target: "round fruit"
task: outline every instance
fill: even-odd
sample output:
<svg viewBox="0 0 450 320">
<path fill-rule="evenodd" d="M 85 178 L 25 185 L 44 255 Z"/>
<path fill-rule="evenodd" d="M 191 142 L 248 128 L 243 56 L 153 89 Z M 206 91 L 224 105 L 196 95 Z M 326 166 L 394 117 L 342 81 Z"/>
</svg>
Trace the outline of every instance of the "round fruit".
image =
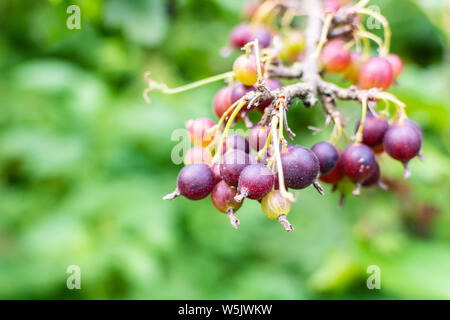
<svg viewBox="0 0 450 320">
<path fill-rule="evenodd" d="M 266 196 L 262 199 L 261 203 L 261 207 L 263 212 L 269 219 L 274 220 L 278 220 L 284 226 L 286 231 L 290 231 L 294 230 L 293 226 L 288 222 L 286 218 L 291 208 L 291 203 L 288 199 L 284 198 L 279 190 L 273 190 Z"/>
<path fill-rule="evenodd" d="M 322 175 L 320 175 L 319 180 L 324 182 L 328 184 L 335 185 L 339 183 L 345 176 L 345 175 L 342 168 L 342 153 L 339 149 L 338 152 L 339 156 L 335 166 L 334 167 L 329 173 Z"/>
<path fill-rule="evenodd" d="M 383 117 L 377 117 L 368 112 L 364 123 L 363 132 L 362 131 L 363 136 L 362 143 L 363 143 L 371 147 L 375 147 L 383 143 L 383 139 L 385 134 L 389 127 L 388 121 Z M 355 129 L 355 133 L 359 129 L 360 121 L 359 120 Z"/>
<path fill-rule="evenodd" d="M 216 184 L 221 181 L 222 181 L 222 177 L 220 173 L 220 165 L 216 163 L 214 163 L 211 168 L 211 169 L 213 173 L 214 179 L 214 183 Z"/>
<path fill-rule="evenodd" d="M 227 213 L 230 219 L 230 223 L 231 223 L 233 227 L 237 229 L 239 225 L 239 220 L 235 217 L 234 213 L 242 206 L 242 202 L 237 202 L 234 198 L 237 194 L 236 188 L 228 185 L 223 181 L 221 181 L 215 185 L 212 191 L 211 195 L 211 199 L 213 204 L 216 209 L 223 213 Z"/>
<path fill-rule="evenodd" d="M 243 169 L 239 177 L 238 188 L 240 194 L 234 198 L 239 202 L 246 197 L 252 199 L 261 199 L 266 195 L 272 190 L 274 181 L 273 172 L 267 166 L 260 164 L 251 164 Z"/>
<path fill-rule="evenodd" d="M 345 70 L 349 65 L 351 61 L 350 55 L 349 51 L 345 48 L 345 41 L 337 38 L 330 41 L 325 44 L 322 50 L 321 55 L 321 61 L 325 69 L 330 72 L 340 72 Z"/>
<path fill-rule="evenodd" d="M 418 132 L 413 127 L 406 124 L 394 123 L 389 129 L 386 133 L 384 139 L 384 149 L 390 156 L 399 161 L 406 162 L 418 155 L 421 147 L 422 138 Z"/>
<path fill-rule="evenodd" d="M 231 32 L 230 37 L 230 41 L 233 46 L 238 49 L 242 48 L 246 44 L 251 41 L 252 35 L 252 33 L 251 28 L 249 24 L 244 23 L 235 27 Z"/>
<path fill-rule="evenodd" d="M 364 89 L 379 88 L 385 90 L 389 88 L 393 81 L 393 72 L 391 64 L 385 58 L 379 57 L 372 57 L 361 66 L 359 73 L 359 82 L 360 86 Z"/>
<path fill-rule="evenodd" d="M 344 77 L 348 80 L 352 82 L 354 84 L 358 83 L 359 77 L 359 71 L 364 62 L 364 58 L 363 55 L 357 52 L 351 51 L 350 54 L 350 62 L 347 68 L 342 72 Z"/>
<path fill-rule="evenodd" d="M 187 198 L 191 200 L 199 200 L 204 198 L 210 194 L 214 186 L 214 178 L 213 173 L 208 165 L 202 164 L 191 164 L 182 168 L 178 176 L 177 183 L 177 187 L 173 193 L 167 195 L 162 199 L 167 200 L 172 199 L 180 195 L 182 195 Z"/>
<path fill-rule="evenodd" d="M 339 155 L 337 150 L 332 144 L 328 142 L 323 141 L 315 144 L 311 149 L 317 157 L 319 161 L 320 167 L 320 172 L 322 175 L 331 172 L 336 165 L 337 161 L 338 161 Z"/>
<path fill-rule="evenodd" d="M 258 79 L 258 74 L 256 58 L 254 55 L 247 55 L 245 54 L 238 57 L 235 61 L 233 65 L 233 69 L 235 77 L 243 84 L 249 86 L 255 85 Z M 263 67 L 261 64 L 261 70 L 263 73 Z"/>
<path fill-rule="evenodd" d="M 229 185 L 237 187 L 240 174 L 245 167 L 249 165 L 249 155 L 241 150 L 229 150 L 223 155 L 221 164 L 220 165 L 220 172 L 223 179 Z"/>
<path fill-rule="evenodd" d="M 391 64 L 393 73 L 393 79 L 396 80 L 397 78 L 401 73 L 403 69 L 403 64 L 402 60 L 398 55 L 394 54 L 390 54 L 386 56 L 386 60 Z"/>
<path fill-rule="evenodd" d="M 255 87 L 251 86 L 247 86 L 241 83 L 238 83 L 232 88 L 231 93 L 231 104 L 233 104 L 240 99 L 246 94 L 249 92 L 254 91 L 255 91 Z"/>
<path fill-rule="evenodd" d="M 203 148 L 199 146 L 195 146 L 189 150 L 186 154 L 184 158 L 184 164 L 187 165 L 194 163 L 200 163 L 209 164 L 211 160 L 211 154 L 209 150 L 205 148 Z"/>
<path fill-rule="evenodd" d="M 215 136 L 212 134 L 208 136 L 208 130 L 212 128 L 216 124 L 211 119 L 205 118 L 199 118 L 194 120 L 187 120 L 186 125 L 190 138 L 193 144 L 197 146 L 203 146 L 203 147 L 207 146 L 211 143 Z"/>
<path fill-rule="evenodd" d="M 356 143 L 349 146 L 345 149 L 342 155 L 342 167 L 345 174 L 348 177 L 353 181 L 360 182 L 368 178 L 372 174 L 375 169 L 376 163 L 374 153 L 369 147 L 363 144 Z"/>
<path fill-rule="evenodd" d="M 284 151 L 280 152 L 281 160 L 284 175 L 285 185 L 290 188 L 295 189 L 303 189 L 314 183 L 318 178 L 320 171 L 320 166 L 319 161 L 314 153 L 305 147 L 296 145 L 289 147 Z"/>
<path fill-rule="evenodd" d="M 218 118 L 221 118 L 224 113 L 228 110 L 232 103 L 231 102 L 231 94 L 232 88 L 227 86 L 220 89 L 214 98 L 213 102 L 213 106 L 214 112 Z"/>
<path fill-rule="evenodd" d="M 382 182 L 380 178 L 381 178 L 381 174 L 380 169 L 378 163 L 376 163 L 376 166 L 374 172 L 361 184 L 366 187 L 377 185 L 381 188 L 385 190 L 387 189 L 387 186 L 383 183 Z"/>
<path fill-rule="evenodd" d="M 253 30 L 252 39 L 253 40 L 258 40 L 258 44 L 260 49 L 269 47 L 271 42 L 272 36 L 270 31 L 267 27 L 263 26 L 258 26 Z"/>
<path fill-rule="evenodd" d="M 265 126 L 261 126 L 260 124 L 255 124 L 251 129 L 249 133 L 249 143 L 251 148 L 257 151 L 259 151 L 264 148 L 265 145 L 267 141 L 268 136 L 270 132 L 270 128 Z"/>
</svg>

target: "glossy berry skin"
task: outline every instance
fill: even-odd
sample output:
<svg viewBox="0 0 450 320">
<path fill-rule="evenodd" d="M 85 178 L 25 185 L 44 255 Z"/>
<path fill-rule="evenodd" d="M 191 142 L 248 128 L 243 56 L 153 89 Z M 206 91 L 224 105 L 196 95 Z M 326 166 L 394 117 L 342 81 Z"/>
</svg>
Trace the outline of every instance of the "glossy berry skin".
<svg viewBox="0 0 450 320">
<path fill-rule="evenodd" d="M 249 153 L 250 149 L 249 143 L 247 139 L 243 136 L 241 135 L 228 135 L 223 144 L 222 152 L 225 153 L 228 149 L 240 150 L 246 153 Z"/>
<path fill-rule="evenodd" d="M 339 156 L 335 166 L 334 167 L 330 172 L 326 174 L 320 175 L 319 180 L 324 182 L 328 184 L 335 185 L 339 183 L 345 176 L 345 175 L 342 168 L 342 153 L 339 149 L 338 152 Z"/>
<path fill-rule="evenodd" d="M 267 83 L 266 84 L 267 88 L 268 88 L 271 90 L 275 90 L 280 88 L 283 86 L 282 83 L 277 80 L 273 79 L 268 79 Z M 268 100 L 261 103 L 260 104 L 257 108 L 259 111 L 264 112 L 265 108 L 271 104 L 273 100 L 273 99 L 269 100 Z"/>
<path fill-rule="evenodd" d="M 243 48 L 242 47 L 246 44 L 251 41 L 252 36 L 252 32 L 251 28 L 249 24 L 244 23 L 237 26 L 231 31 L 230 37 L 230 41 L 231 45 L 237 49 Z"/>
<path fill-rule="evenodd" d="M 381 145 L 383 141 L 384 136 L 389 127 L 388 121 L 383 117 L 377 117 L 373 115 L 369 112 L 366 117 L 362 134 L 363 136 L 362 143 L 363 143 L 370 147 L 375 147 Z M 355 129 L 355 133 L 359 129 L 360 119 Z"/>
<path fill-rule="evenodd" d="M 211 195 L 211 199 L 213 204 L 215 208 L 221 212 L 225 213 L 231 209 L 236 212 L 242 205 L 242 202 L 235 201 L 234 197 L 238 194 L 236 188 L 228 185 L 223 181 L 221 181 L 215 185 L 212 191 Z"/>
<path fill-rule="evenodd" d="M 187 165 L 194 163 L 200 163 L 209 164 L 212 158 L 211 155 L 210 151 L 208 149 L 197 146 L 195 146 L 189 150 L 186 154 L 184 158 L 184 164 Z"/>
<path fill-rule="evenodd" d="M 214 98 L 213 103 L 213 108 L 215 115 L 219 118 L 221 118 L 224 113 L 228 110 L 231 105 L 231 94 L 232 88 L 227 86 L 220 89 Z"/>
<path fill-rule="evenodd" d="M 268 195 L 263 198 L 261 202 L 261 206 L 262 210 L 266 217 L 272 220 L 277 220 L 280 215 L 286 215 L 290 212 L 291 206 L 291 202 L 283 197 L 279 190 L 272 190 Z"/>
<path fill-rule="evenodd" d="M 215 136 L 213 135 L 208 136 L 207 132 L 211 128 L 216 124 L 211 119 L 205 118 L 199 118 L 194 120 L 187 120 L 186 125 L 190 138 L 193 144 L 197 146 L 203 146 L 203 147 L 207 146 L 211 143 Z"/>
<path fill-rule="evenodd" d="M 249 134 L 249 142 L 250 146 L 253 150 L 260 151 L 265 145 L 267 141 L 268 136 L 270 132 L 270 128 L 266 126 L 261 126 L 260 124 L 256 124 L 250 129 Z"/>
<path fill-rule="evenodd" d="M 213 173 L 209 166 L 205 164 L 191 164 L 182 168 L 178 176 L 177 183 L 178 189 L 180 194 L 191 200 L 199 200 L 204 198 L 210 194 L 214 186 L 214 178 Z"/>
<path fill-rule="evenodd" d="M 326 174 L 332 171 L 338 161 L 339 155 L 337 150 L 331 143 L 324 141 L 315 144 L 311 149 L 317 157 L 319 161 L 320 167 L 320 174 Z"/>
<path fill-rule="evenodd" d="M 238 188 L 241 195 L 248 198 L 257 200 L 262 198 L 266 195 L 272 190 L 274 181 L 273 172 L 267 166 L 260 164 L 251 164 L 243 169 L 239 177 Z"/>
<path fill-rule="evenodd" d="M 380 88 L 384 90 L 388 89 L 391 85 L 393 81 L 393 72 L 391 64 L 385 58 L 379 57 L 372 57 L 361 66 L 359 73 L 359 84 L 361 88 L 365 89 L 376 88 Z"/>
<path fill-rule="evenodd" d="M 356 143 L 349 146 L 345 149 L 342 155 L 342 167 L 345 175 L 353 181 L 358 182 L 362 181 L 366 179 L 372 174 L 375 169 L 376 163 L 374 153 L 371 148 L 363 144 Z"/>
<path fill-rule="evenodd" d="M 213 173 L 214 179 L 214 184 L 216 184 L 222 181 L 222 177 L 220 173 L 220 165 L 216 163 L 214 163 L 211 168 L 211 169 Z"/>
<path fill-rule="evenodd" d="M 240 150 L 229 150 L 222 156 L 222 160 L 220 166 L 220 172 L 222 177 L 225 182 L 231 186 L 238 186 L 239 177 L 242 171 L 245 167 L 249 165 L 250 161 L 248 154 Z"/>
<path fill-rule="evenodd" d="M 319 160 L 313 152 L 305 147 L 296 145 L 288 148 L 280 153 L 282 166 L 284 173 L 285 185 L 290 188 L 295 189 L 303 189 L 314 183 L 318 177 L 320 172 L 320 167 Z"/>
<path fill-rule="evenodd" d="M 423 138 L 423 134 L 422 130 L 418 124 L 412 120 L 408 119 L 405 119 L 403 122 L 403 124 L 408 126 L 414 129 L 421 137 L 422 140 Z"/>
<path fill-rule="evenodd" d="M 247 86 L 241 83 L 237 83 L 232 89 L 231 92 L 231 104 L 233 104 L 240 99 L 246 94 L 249 92 L 254 91 L 255 91 L 255 87 L 253 86 Z"/>
<path fill-rule="evenodd" d="M 350 55 L 349 51 L 345 47 L 345 41 L 341 39 L 333 39 L 325 44 L 322 50 L 320 58 L 323 65 L 326 70 L 330 72 L 340 72 L 345 70 L 349 65 L 351 61 L 350 59 Z"/>
<path fill-rule="evenodd" d="M 389 129 L 386 133 L 384 137 L 384 148 L 387 153 L 393 158 L 402 162 L 407 163 L 411 159 L 419 154 L 420 148 L 421 148 L 422 138 L 418 131 L 413 126 L 406 124 L 394 123 Z"/>
<path fill-rule="evenodd" d="M 245 85 L 250 86 L 256 84 L 258 78 L 256 58 L 253 54 L 247 55 L 245 54 L 238 57 L 235 61 L 233 65 L 233 69 L 235 76 L 239 81 Z M 261 64 L 261 70 L 263 73 L 263 67 Z"/>
<path fill-rule="evenodd" d="M 362 184 L 364 186 L 368 187 L 376 184 L 380 182 L 380 169 L 378 163 L 376 163 L 375 169 L 371 175 L 366 179 L 364 181 Z"/>
<path fill-rule="evenodd" d="M 403 69 L 403 64 L 402 60 L 398 55 L 394 54 L 390 54 L 386 56 L 386 60 L 391 64 L 393 73 L 393 79 L 396 80 L 401 73 Z"/>
</svg>

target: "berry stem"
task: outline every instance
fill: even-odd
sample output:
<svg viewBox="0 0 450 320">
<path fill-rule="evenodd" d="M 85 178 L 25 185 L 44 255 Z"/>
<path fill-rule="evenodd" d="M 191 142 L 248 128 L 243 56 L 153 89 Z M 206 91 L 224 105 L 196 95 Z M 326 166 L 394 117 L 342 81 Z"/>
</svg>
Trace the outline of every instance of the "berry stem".
<svg viewBox="0 0 450 320">
<path fill-rule="evenodd" d="M 247 189 L 243 188 L 245 189 L 240 190 L 240 193 L 234 197 L 234 200 L 240 203 L 241 203 L 243 199 L 247 197 L 249 193 Z"/>
<path fill-rule="evenodd" d="M 278 124 L 278 119 L 277 115 L 272 118 L 271 126 L 272 138 L 274 146 L 274 151 L 275 155 L 278 174 L 279 185 L 279 189 L 282 196 L 288 200 L 295 203 L 295 199 L 293 195 L 289 192 L 287 192 L 285 186 L 284 181 L 284 177 L 282 165 L 277 134 L 277 132 L 276 128 Z"/>
<path fill-rule="evenodd" d="M 239 219 L 235 216 L 235 213 L 233 208 L 229 208 L 226 212 L 230 220 L 230 222 L 233 227 L 233 228 L 238 229 L 240 223 Z"/>
<path fill-rule="evenodd" d="M 174 191 L 171 193 L 170 193 L 163 197 L 163 200 L 171 200 L 181 195 L 180 194 L 178 187 L 176 187 Z"/>
<path fill-rule="evenodd" d="M 391 32 L 389 24 L 386 18 L 382 15 L 377 12 L 374 11 L 366 8 L 361 8 L 356 10 L 356 12 L 360 14 L 364 14 L 370 16 L 379 21 L 382 23 L 384 30 L 384 45 L 380 51 L 380 55 L 382 56 L 386 56 L 389 52 L 390 48 L 390 44 Z"/>
<path fill-rule="evenodd" d="M 356 135 L 356 143 L 360 143 L 362 141 L 363 135 L 363 130 L 367 113 L 367 97 L 363 97 L 362 100 L 362 112 L 360 124 Z"/>
<path fill-rule="evenodd" d="M 229 78 L 234 76 L 234 72 L 231 71 L 200 80 L 192 83 L 175 88 L 168 88 L 166 84 L 162 83 L 158 83 L 153 80 L 149 78 L 150 72 L 145 73 L 144 77 L 148 84 L 148 88 L 145 89 L 143 94 L 145 99 L 147 103 L 151 103 L 150 98 L 149 100 L 148 94 L 150 91 L 157 90 L 165 94 L 174 94 L 190 90 L 210 83 Z"/>
<path fill-rule="evenodd" d="M 278 219 L 280 223 L 285 229 L 287 232 L 295 230 L 294 229 L 294 228 L 289 222 L 287 219 L 285 214 L 283 214 L 279 216 L 278 215 Z"/>
<path fill-rule="evenodd" d="M 352 194 L 356 196 L 359 196 L 360 194 L 362 185 L 361 182 L 357 182 L 356 184 L 356 188 L 353 190 Z"/>
<path fill-rule="evenodd" d="M 410 168 L 409 167 L 408 162 L 405 162 L 403 163 L 404 167 L 404 178 L 405 180 L 410 178 L 411 174 Z"/>
<path fill-rule="evenodd" d="M 324 195 L 324 193 L 325 195 L 324 190 L 318 181 L 316 180 L 317 181 L 313 182 L 313 185 L 319 193 L 320 195 Z"/>
<path fill-rule="evenodd" d="M 360 27 L 356 33 L 356 35 L 362 38 L 363 39 L 368 39 L 372 40 L 378 44 L 379 49 L 380 54 L 384 49 L 383 49 L 384 47 L 382 39 L 375 35 L 371 33 L 364 31 Z M 370 45 L 369 47 L 369 52 L 370 50 Z M 365 53 L 366 55 L 366 52 Z"/>
<path fill-rule="evenodd" d="M 316 48 L 315 55 L 315 57 L 319 57 L 320 54 L 325 43 L 326 43 L 328 34 L 329 28 L 333 19 L 333 14 L 331 13 L 327 13 L 325 19 L 323 27 L 321 33 L 319 42 Z"/>
</svg>

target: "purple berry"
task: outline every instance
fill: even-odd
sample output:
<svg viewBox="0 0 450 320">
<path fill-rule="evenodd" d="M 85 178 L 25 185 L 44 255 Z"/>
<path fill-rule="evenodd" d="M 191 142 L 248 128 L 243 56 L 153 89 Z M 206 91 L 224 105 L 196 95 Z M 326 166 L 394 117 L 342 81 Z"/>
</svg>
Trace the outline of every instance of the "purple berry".
<svg viewBox="0 0 450 320">
<path fill-rule="evenodd" d="M 242 171 L 245 167 L 249 165 L 249 155 L 241 150 L 229 150 L 223 155 L 221 164 L 220 165 L 220 172 L 223 179 L 229 185 L 237 187 L 238 185 L 239 177 Z"/>
<path fill-rule="evenodd" d="M 370 113 L 368 113 L 364 123 L 363 132 L 362 131 L 363 136 L 362 143 L 363 143 L 370 147 L 374 147 L 378 146 L 383 143 L 383 139 L 385 134 L 389 127 L 388 121 L 383 117 L 378 117 L 374 116 Z M 355 132 L 357 131 L 360 125 L 360 120 L 357 124 Z"/>
<path fill-rule="evenodd" d="M 352 144 L 345 149 L 342 155 L 342 167 L 345 174 L 351 180 L 356 182 L 360 182 L 368 178 L 372 174 L 375 169 L 376 163 L 374 153 L 371 148 L 363 144 Z"/>
<path fill-rule="evenodd" d="M 260 164 L 252 164 L 243 169 L 239 177 L 238 188 L 240 194 L 234 198 L 239 202 L 246 197 L 252 199 L 261 199 L 271 191 L 273 187 L 274 180 L 273 173 L 267 166 Z"/>
<path fill-rule="evenodd" d="M 249 143 L 251 148 L 257 151 L 259 151 L 265 146 L 270 130 L 270 128 L 265 126 L 261 126 L 260 124 L 256 124 L 256 125 L 252 127 L 249 133 Z"/>
<path fill-rule="evenodd" d="M 227 148 L 228 148 L 236 150 L 240 150 L 246 153 L 249 153 L 250 149 L 249 143 L 247 139 L 244 137 L 240 135 L 228 135 L 223 144 L 222 152 L 226 154 Z"/>
<path fill-rule="evenodd" d="M 213 204 L 215 208 L 221 212 L 228 214 L 231 223 L 233 227 L 237 229 L 239 225 L 239 220 L 235 217 L 234 213 L 242 206 L 242 202 L 237 202 L 234 198 L 237 194 L 236 188 L 228 185 L 223 181 L 221 181 L 215 185 L 212 191 L 211 195 L 211 199 Z"/>
<path fill-rule="evenodd" d="M 320 173 L 320 166 L 319 161 L 314 153 L 310 150 L 302 146 L 295 145 L 288 148 L 284 151 L 281 152 L 281 161 L 284 175 L 285 185 L 290 188 L 295 189 L 303 189 L 316 182 L 317 179 Z"/>
<path fill-rule="evenodd" d="M 233 46 L 238 49 L 239 49 L 252 40 L 252 32 L 251 28 L 249 24 L 244 23 L 235 27 L 231 32 L 230 37 L 230 41 Z"/>
<path fill-rule="evenodd" d="M 319 161 L 320 165 L 320 174 L 326 174 L 332 171 L 336 164 L 339 158 L 339 154 L 336 148 L 332 144 L 328 142 L 323 141 L 315 144 L 311 149 L 317 157 Z"/>
</svg>

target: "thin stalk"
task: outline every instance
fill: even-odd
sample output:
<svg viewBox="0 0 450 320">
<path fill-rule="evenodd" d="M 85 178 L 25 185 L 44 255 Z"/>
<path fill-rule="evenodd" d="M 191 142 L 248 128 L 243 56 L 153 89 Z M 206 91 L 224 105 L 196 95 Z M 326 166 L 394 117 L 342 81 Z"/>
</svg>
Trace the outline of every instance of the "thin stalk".
<svg viewBox="0 0 450 320">
<path fill-rule="evenodd" d="M 363 135 L 363 128 L 364 126 L 367 113 L 367 97 L 363 97 L 362 100 L 362 112 L 360 124 L 356 135 L 356 142 L 359 143 L 362 141 Z"/>
<path fill-rule="evenodd" d="M 322 30 L 319 42 L 316 49 L 315 55 L 317 58 L 320 54 L 325 43 L 326 43 L 329 29 L 330 26 L 333 18 L 333 14 L 331 13 L 327 13 Z"/>
<path fill-rule="evenodd" d="M 366 8 L 361 8 L 356 10 L 356 12 L 360 14 L 364 14 L 372 17 L 376 19 L 382 23 L 384 30 L 384 44 L 383 48 L 380 52 L 380 55 L 384 56 L 388 54 L 390 49 L 391 30 L 390 29 L 389 23 L 385 17 L 377 12 L 374 11 Z"/>
</svg>

